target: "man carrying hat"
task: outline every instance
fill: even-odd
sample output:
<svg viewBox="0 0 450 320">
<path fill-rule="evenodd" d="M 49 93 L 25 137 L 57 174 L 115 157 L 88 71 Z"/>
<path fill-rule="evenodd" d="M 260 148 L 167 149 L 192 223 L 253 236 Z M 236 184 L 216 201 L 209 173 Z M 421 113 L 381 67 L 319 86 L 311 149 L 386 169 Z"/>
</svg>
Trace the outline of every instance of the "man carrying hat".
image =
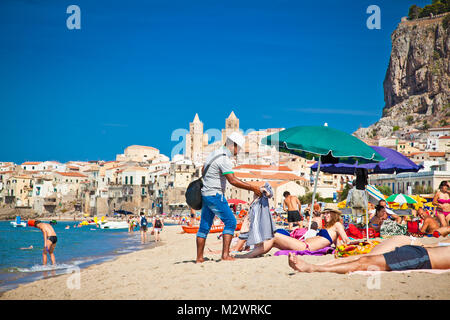
<svg viewBox="0 0 450 320">
<path fill-rule="evenodd" d="M 222 260 L 235 260 L 229 254 L 231 241 L 233 237 L 236 226 L 236 219 L 233 214 L 224 195 L 227 181 L 235 187 L 252 191 L 258 196 L 262 195 L 259 188 L 242 181 L 234 176 L 233 165 L 230 158 L 237 155 L 239 151 L 244 145 L 245 139 L 241 133 L 233 132 L 228 136 L 224 145 L 220 148 L 214 151 L 209 154 L 203 167 L 203 172 L 208 165 L 208 169 L 203 178 L 202 197 L 202 209 L 200 225 L 196 240 L 197 250 L 197 263 L 205 262 L 203 256 L 206 239 L 211 227 L 213 220 L 216 215 L 221 219 L 224 224 L 223 237 Z"/>
</svg>

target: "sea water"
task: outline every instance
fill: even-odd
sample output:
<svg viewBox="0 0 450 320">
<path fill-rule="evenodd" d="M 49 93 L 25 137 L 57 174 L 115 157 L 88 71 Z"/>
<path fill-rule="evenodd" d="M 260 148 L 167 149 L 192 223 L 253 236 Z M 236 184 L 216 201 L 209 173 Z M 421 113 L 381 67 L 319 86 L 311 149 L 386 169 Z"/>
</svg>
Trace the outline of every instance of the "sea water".
<svg viewBox="0 0 450 320">
<path fill-rule="evenodd" d="M 150 232 L 147 233 L 148 244 L 141 244 L 139 228 L 132 233 L 128 233 L 128 229 L 103 229 L 91 225 L 79 227 L 74 227 L 78 222 L 67 222 L 61 221 L 53 226 L 58 238 L 54 253 L 56 258 L 56 265 L 52 266 L 50 256 L 47 255 L 47 266 L 42 265 L 42 253 L 44 245 L 43 233 L 38 229 L 33 227 L 13 227 L 9 221 L 0 221 L 0 292 L 15 288 L 18 284 L 35 281 L 44 278 L 73 272 L 75 268 L 84 268 L 90 265 L 114 259 L 118 255 L 127 253 L 146 248 L 154 247 L 154 242 L 150 241 Z M 30 247 L 31 244 L 34 249 L 20 249 Z"/>
</svg>

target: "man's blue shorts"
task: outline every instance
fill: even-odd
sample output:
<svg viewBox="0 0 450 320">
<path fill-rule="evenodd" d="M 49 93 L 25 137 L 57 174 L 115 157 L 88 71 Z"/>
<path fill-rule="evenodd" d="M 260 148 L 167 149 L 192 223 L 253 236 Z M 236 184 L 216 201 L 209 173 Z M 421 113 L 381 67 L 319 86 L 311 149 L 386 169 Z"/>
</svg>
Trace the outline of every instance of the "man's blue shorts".
<svg viewBox="0 0 450 320">
<path fill-rule="evenodd" d="M 388 266 L 392 271 L 408 270 L 415 269 L 432 269 L 431 263 L 426 249 L 420 246 L 406 245 L 401 247 L 396 247 L 394 251 L 388 252 L 383 255 Z"/>
<path fill-rule="evenodd" d="M 230 208 L 228 203 L 223 194 L 218 193 L 213 196 L 202 196 L 202 206 L 201 219 L 199 229 L 197 233 L 197 237 L 206 238 L 208 234 L 213 223 L 214 217 L 216 215 L 221 219 L 225 226 L 224 227 L 223 234 L 229 234 L 233 235 L 236 228 L 236 219 L 233 214 L 232 210 Z"/>
</svg>

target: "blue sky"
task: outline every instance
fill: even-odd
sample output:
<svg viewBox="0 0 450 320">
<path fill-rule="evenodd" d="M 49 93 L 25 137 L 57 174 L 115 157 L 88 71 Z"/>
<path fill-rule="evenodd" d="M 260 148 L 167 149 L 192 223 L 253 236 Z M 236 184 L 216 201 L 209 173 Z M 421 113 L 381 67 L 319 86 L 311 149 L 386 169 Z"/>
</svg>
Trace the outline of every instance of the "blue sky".
<svg viewBox="0 0 450 320">
<path fill-rule="evenodd" d="M 187 129 L 197 112 L 206 129 L 223 128 L 225 119 L 234 109 L 243 130 L 304 125 L 321 125 L 326 122 L 333 127 L 351 133 L 361 125 L 366 127 L 379 119 L 384 105 L 382 84 L 388 65 L 391 47 L 390 36 L 412 3 L 423 7 L 432 1 L 371 1 L 195 0 L 101 1 L 87 0 L 1 0 L 0 5 L 0 102 L 2 118 L 2 147 L 0 151 L 0 161 L 57 160 L 63 162 L 71 160 L 111 160 L 127 146 L 136 144 L 156 147 L 168 156 L 179 141 L 171 141 L 172 132 L 180 128 Z M 69 30 L 66 26 L 67 6 L 77 4 L 81 10 L 81 30 Z M 381 8 L 381 30 L 368 30 L 366 8 L 373 3 Z"/>
</svg>

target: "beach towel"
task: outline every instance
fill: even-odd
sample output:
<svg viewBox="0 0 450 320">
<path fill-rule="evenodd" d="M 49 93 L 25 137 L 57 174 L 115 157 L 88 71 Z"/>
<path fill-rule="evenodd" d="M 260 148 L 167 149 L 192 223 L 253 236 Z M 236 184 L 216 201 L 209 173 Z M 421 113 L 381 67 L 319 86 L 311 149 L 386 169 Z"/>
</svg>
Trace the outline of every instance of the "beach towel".
<svg viewBox="0 0 450 320">
<path fill-rule="evenodd" d="M 366 237 L 366 229 L 364 228 L 359 228 L 352 224 L 349 224 L 347 229 L 345 230 L 348 237 L 350 237 L 356 239 L 362 239 Z M 376 232 L 373 228 L 369 228 L 369 238 L 375 238 L 380 236 L 380 234 Z"/>
<path fill-rule="evenodd" d="M 380 228 L 380 233 L 381 237 L 387 237 L 399 235 L 406 235 L 407 233 L 407 225 L 402 225 L 392 220 L 386 219 L 388 220 L 383 221 L 383 222 Z"/>
<path fill-rule="evenodd" d="M 419 221 L 407 221 L 407 232 L 412 234 L 421 233 L 420 230 L 420 226 Z"/>
<path fill-rule="evenodd" d="M 269 199 L 273 197 L 273 189 L 267 181 L 264 186 L 268 193 L 263 193 L 263 195 L 257 199 L 251 204 L 248 216 L 249 216 L 250 227 L 249 229 L 247 243 L 249 246 L 258 244 L 273 238 L 276 227 L 271 215 L 269 205 Z"/>
<path fill-rule="evenodd" d="M 279 229 L 275 230 L 275 233 L 279 233 L 287 236 L 291 236 L 290 235 L 289 231 L 288 231 L 284 229 Z"/>
<path fill-rule="evenodd" d="M 306 228 L 295 228 L 290 234 L 290 236 L 298 240 L 299 239 L 303 237 L 303 235 L 309 230 Z"/>
<path fill-rule="evenodd" d="M 291 250 L 281 250 L 277 251 L 274 255 L 276 256 L 285 255 L 289 255 L 290 252 L 294 253 L 297 255 L 305 255 L 320 256 L 334 253 L 334 248 L 333 248 L 329 246 L 315 251 L 305 250 L 301 251 Z"/>
<path fill-rule="evenodd" d="M 347 275 L 360 275 L 373 276 L 378 274 L 405 273 L 413 273 L 420 272 L 436 274 L 441 274 L 445 273 L 450 272 L 450 269 L 413 269 L 415 270 L 411 270 L 391 271 L 357 271 L 351 272 Z"/>
<path fill-rule="evenodd" d="M 347 257 L 350 256 L 355 255 L 366 254 L 370 252 L 374 247 L 380 243 L 379 241 L 373 241 L 370 243 L 366 242 L 362 242 L 354 245 L 342 245 L 338 246 L 334 252 L 335 258 Z"/>
</svg>

